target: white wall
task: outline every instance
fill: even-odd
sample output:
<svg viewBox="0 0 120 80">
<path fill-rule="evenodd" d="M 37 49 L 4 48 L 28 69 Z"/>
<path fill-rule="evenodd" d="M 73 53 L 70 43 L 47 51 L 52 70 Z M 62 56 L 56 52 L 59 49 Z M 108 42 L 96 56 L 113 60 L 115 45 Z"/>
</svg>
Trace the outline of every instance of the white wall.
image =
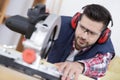
<svg viewBox="0 0 120 80">
<path fill-rule="evenodd" d="M 8 7 L 7 6 L 6 16 L 10 16 L 18 14 L 18 15 L 22 15 L 26 16 L 26 14 L 28 10 L 28 8 L 30 8 L 33 3 L 34 0 L 28 0 L 30 1 L 26 0 L 10 0 Z"/>
<path fill-rule="evenodd" d="M 49 8 L 53 14 L 54 13 L 61 15 L 66 15 L 73 16 L 76 12 L 81 10 L 81 8 L 87 4 L 94 3 L 100 4 L 106 7 L 111 13 L 113 17 L 114 25 L 112 28 L 112 33 L 111 37 L 113 42 L 113 44 L 115 48 L 116 54 L 120 56 L 120 41 L 119 43 L 120 37 L 119 38 L 120 30 L 120 9 L 119 11 L 120 7 L 120 3 L 119 5 L 120 1 L 118 0 L 54 0 L 50 1 L 52 0 L 47 0 L 47 4 L 46 2 L 47 8 Z M 33 0 L 10 0 L 10 2 L 7 9 L 6 15 L 11 15 L 9 16 L 18 14 L 21 15 L 26 16 L 27 11 L 30 6 L 31 8 L 31 6 L 33 2 Z M 21 35 L 10 30 L 6 27 L 4 25 L 0 25 L 1 26 L 3 27 L 0 27 L 0 44 L 16 45 L 18 42 L 20 36 Z"/>
<path fill-rule="evenodd" d="M 26 16 L 28 9 L 29 8 L 31 7 L 34 0 L 28 0 L 30 1 L 26 0 L 10 0 L 10 1 L 7 8 L 5 15 L 8 16 L 19 15 L 27 17 L 27 14 Z M 15 45 L 16 46 L 19 40 L 21 34 L 20 34 L 16 32 L 14 32 L 9 29 L 3 24 L 1 25 L 0 26 L 0 44 L 5 45 L 3 44 L 10 45 Z"/>
<path fill-rule="evenodd" d="M 81 8 L 87 4 L 95 3 L 100 4 L 106 7 L 111 13 L 113 18 L 114 24 L 114 25 L 111 30 L 112 30 L 112 35 L 111 36 L 113 43 L 113 44 L 115 48 L 116 54 L 120 56 L 120 40 L 119 42 L 120 38 L 119 36 L 120 32 L 120 1 L 118 0 L 62 0 L 62 4 L 60 10 L 58 14 L 61 15 L 73 16 L 75 13 L 81 10 Z M 57 10 L 57 7 L 53 7 L 56 8 Z M 50 2 L 49 4 L 51 4 Z"/>
<path fill-rule="evenodd" d="M 52 13 L 59 14 L 63 0 L 46 0 L 46 7 L 49 11 L 49 13 Z"/>
</svg>

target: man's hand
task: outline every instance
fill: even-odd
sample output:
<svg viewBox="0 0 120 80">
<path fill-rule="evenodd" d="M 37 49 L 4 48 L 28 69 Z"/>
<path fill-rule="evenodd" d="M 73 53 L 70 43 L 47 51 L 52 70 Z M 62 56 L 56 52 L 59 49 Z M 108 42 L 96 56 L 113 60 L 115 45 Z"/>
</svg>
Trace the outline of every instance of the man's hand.
<svg viewBox="0 0 120 80">
<path fill-rule="evenodd" d="M 55 63 L 55 64 L 57 67 L 59 72 L 62 72 L 63 74 L 61 78 L 61 80 L 70 80 L 74 75 L 74 80 L 78 80 L 79 74 L 81 74 L 84 68 L 84 65 L 82 63 L 74 62 L 62 62 L 60 63 Z"/>
</svg>

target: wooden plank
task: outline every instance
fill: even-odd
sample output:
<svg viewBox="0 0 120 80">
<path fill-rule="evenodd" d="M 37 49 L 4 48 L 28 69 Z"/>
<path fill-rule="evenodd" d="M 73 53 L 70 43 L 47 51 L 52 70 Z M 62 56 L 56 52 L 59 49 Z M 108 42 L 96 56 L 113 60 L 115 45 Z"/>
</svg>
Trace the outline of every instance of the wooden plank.
<svg viewBox="0 0 120 80">
<path fill-rule="evenodd" d="M 27 75 L 23 73 L 21 73 L 12 69 L 5 67 L 0 65 L 0 80 L 41 80 L 34 77 Z"/>
<path fill-rule="evenodd" d="M 80 74 L 78 80 L 95 80 L 91 78 L 84 75 Z M 41 60 L 40 64 L 41 63 L 45 65 L 49 65 L 54 66 L 56 65 L 49 63 L 44 60 Z"/>
<path fill-rule="evenodd" d="M 115 56 L 113 60 L 111 61 L 107 71 L 104 77 L 103 77 L 99 80 L 120 80 L 120 57 L 116 56 Z"/>
<path fill-rule="evenodd" d="M 10 68 L 5 67 L 1 65 L 0 66 L 0 80 L 41 80 L 39 76 L 39 79 L 25 74 L 14 70 Z M 79 75 L 79 80 L 95 80 L 93 79 L 83 75 Z M 47 61 L 43 61 L 41 62 L 45 65 L 54 65 L 50 63 L 45 62 Z"/>
</svg>

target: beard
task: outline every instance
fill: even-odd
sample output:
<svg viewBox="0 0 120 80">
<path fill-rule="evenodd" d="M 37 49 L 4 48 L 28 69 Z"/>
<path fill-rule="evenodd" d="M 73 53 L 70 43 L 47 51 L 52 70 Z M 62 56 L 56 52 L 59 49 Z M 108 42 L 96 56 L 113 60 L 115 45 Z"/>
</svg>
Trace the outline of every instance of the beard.
<svg viewBox="0 0 120 80">
<path fill-rule="evenodd" d="M 75 40 L 75 47 L 77 50 L 81 50 L 82 49 L 90 46 L 88 42 L 84 39 L 80 37 L 76 37 Z"/>
</svg>

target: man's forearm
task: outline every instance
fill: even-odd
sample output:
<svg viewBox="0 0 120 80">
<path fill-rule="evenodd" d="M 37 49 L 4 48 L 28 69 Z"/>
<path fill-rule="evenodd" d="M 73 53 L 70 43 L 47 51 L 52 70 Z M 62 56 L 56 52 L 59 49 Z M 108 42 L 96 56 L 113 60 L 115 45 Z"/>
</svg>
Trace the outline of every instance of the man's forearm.
<svg viewBox="0 0 120 80">
<path fill-rule="evenodd" d="M 100 77 L 104 75 L 107 69 L 109 63 L 112 57 L 113 56 L 109 53 L 105 53 L 107 54 L 102 55 L 104 54 L 98 54 L 93 58 L 86 60 L 78 61 L 82 63 L 83 63 L 85 67 L 84 68 L 83 74 L 87 75 L 85 76 L 94 77 L 92 78 Z"/>
</svg>

